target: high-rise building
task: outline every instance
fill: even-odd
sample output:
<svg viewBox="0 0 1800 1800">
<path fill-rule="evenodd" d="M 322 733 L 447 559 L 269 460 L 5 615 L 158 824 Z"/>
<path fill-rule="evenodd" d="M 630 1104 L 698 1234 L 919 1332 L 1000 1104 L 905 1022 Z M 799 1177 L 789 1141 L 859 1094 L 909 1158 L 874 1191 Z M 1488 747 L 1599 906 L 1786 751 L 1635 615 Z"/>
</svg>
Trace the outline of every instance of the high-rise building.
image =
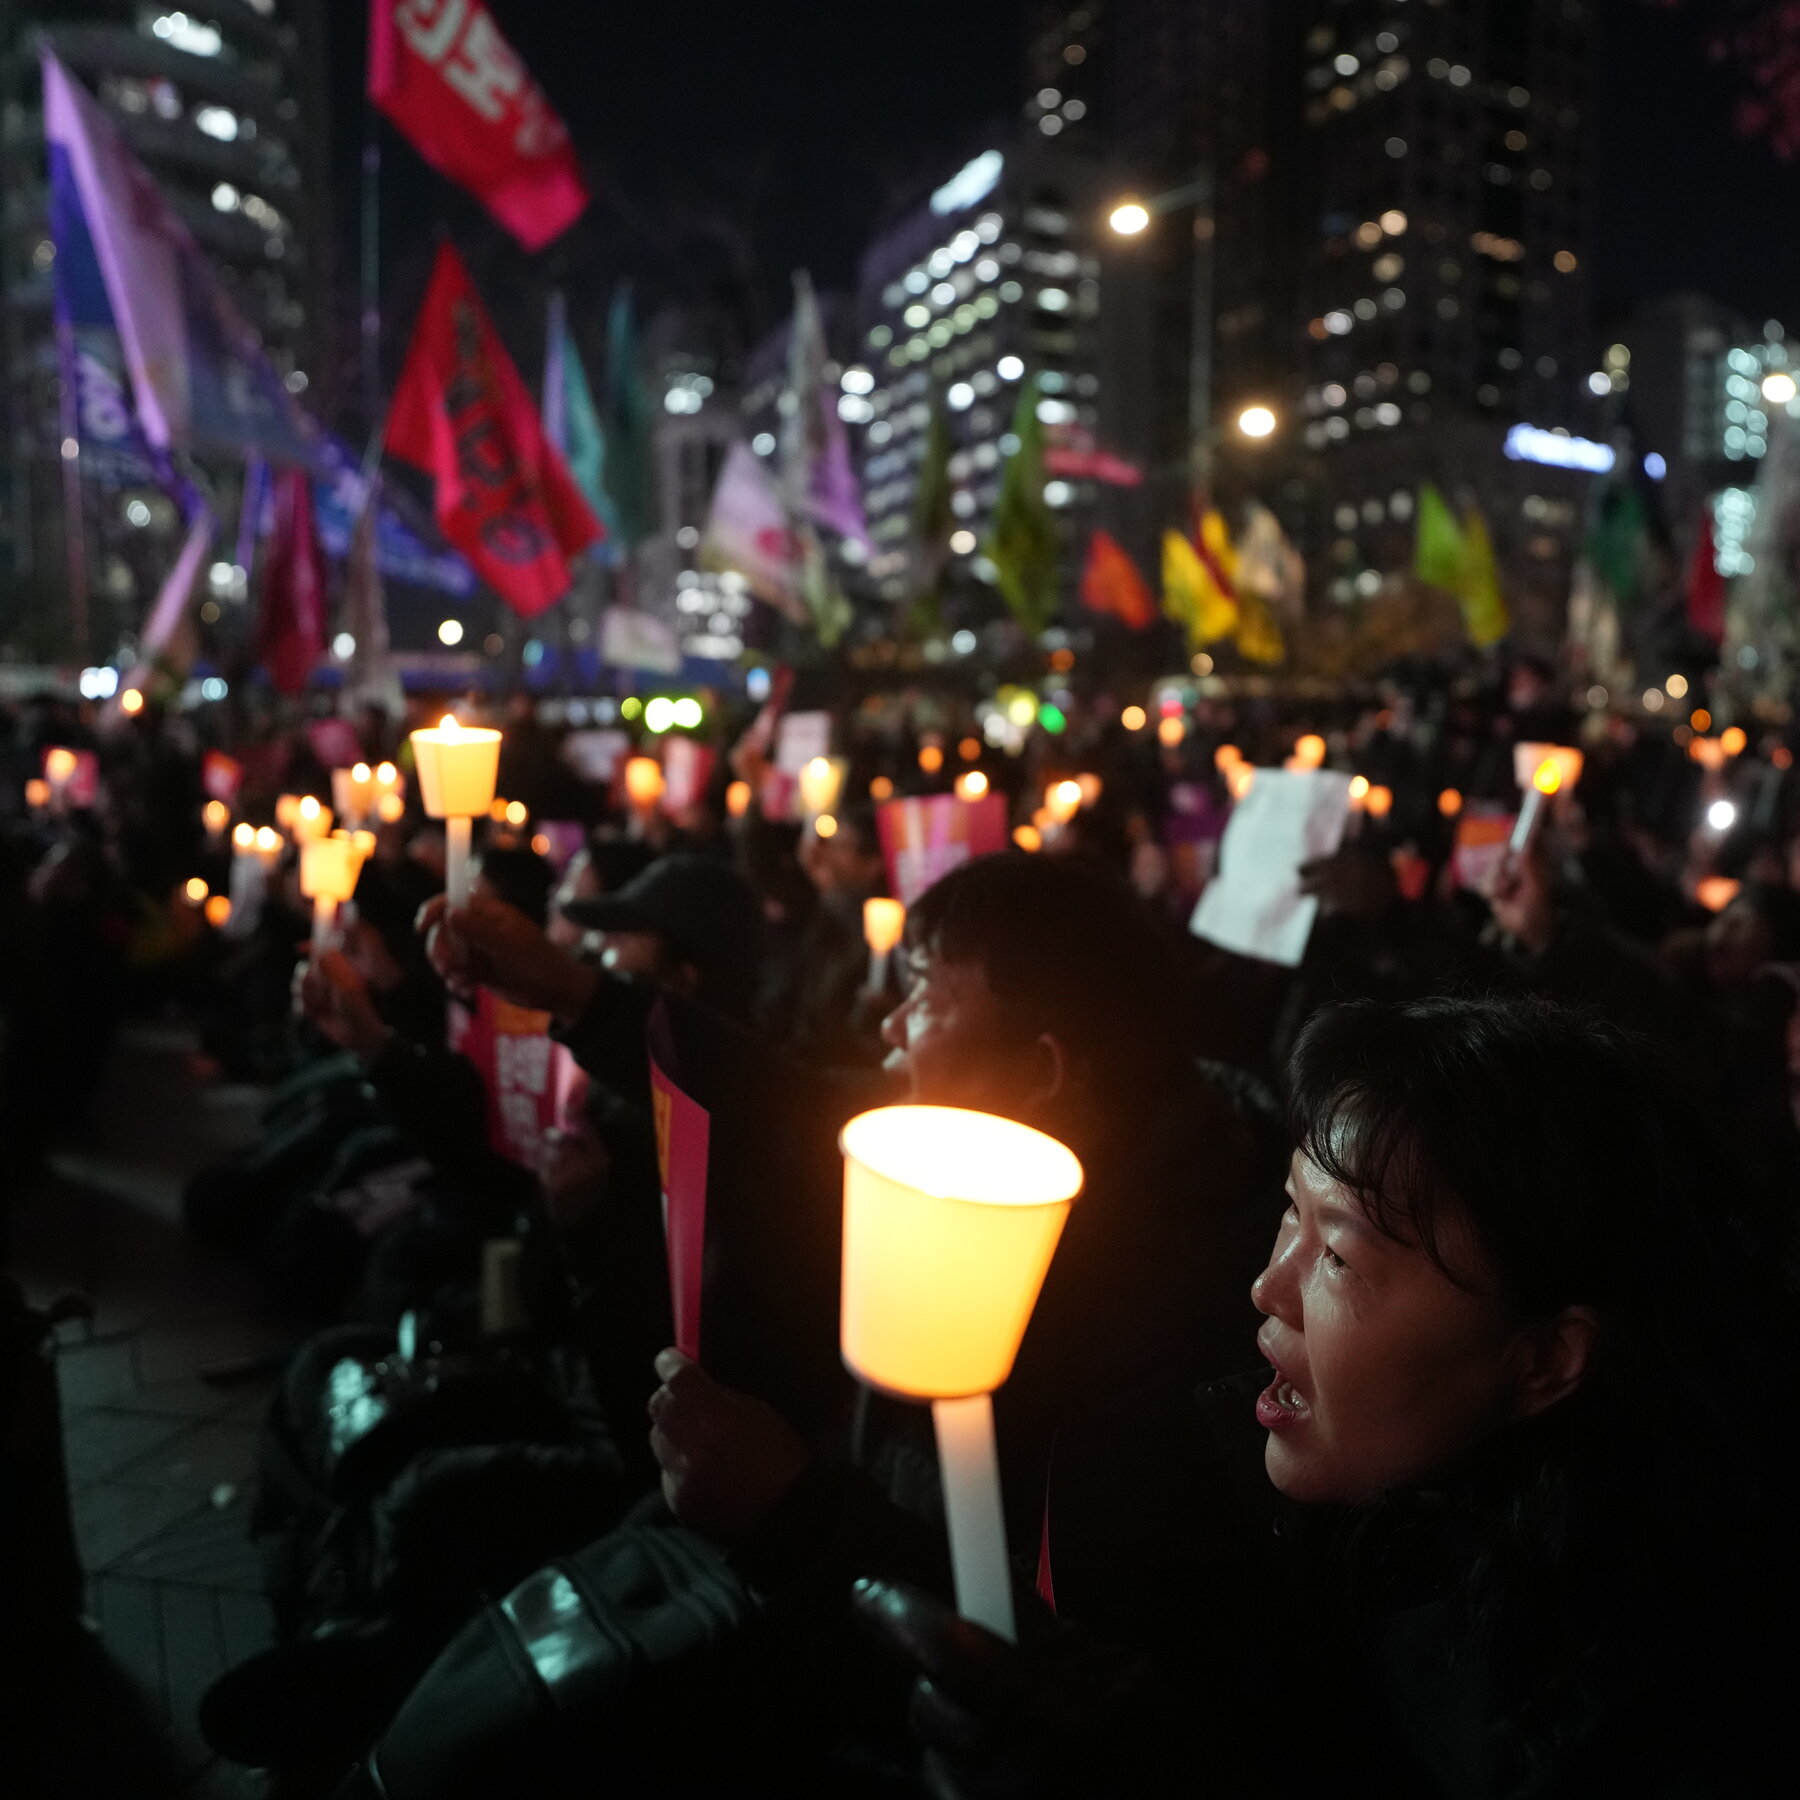
<svg viewBox="0 0 1800 1800">
<path fill-rule="evenodd" d="M 842 371 L 841 415 L 861 429 L 864 495 L 874 548 L 867 570 L 882 596 L 899 600 L 914 589 L 912 519 L 935 393 L 944 408 L 951 444 L 952 565 L 980 580 L 992 577 L 979 549 L 992 518 L 1022 382 L 1035 376 L 1040 394 L 1036 409 L 1054 445 L 1085 449 L 1100 420 L 1096 324 L 1100 311 L 1100 265 L 1092 235 L 1098 191 L 1092 166 L 1079 152 L 1028 126 L 1018 142 L 986 148 L 940 178 L 866 253 L 859 272 L 857 358 Z M 1064 515 L 1072 543 L 1095 501 L 1092 481 L 1074 476 L 1049 480 L 1044 495 Z"/>
<path fill-rule="evenodd" d="M 1328 518 L 1335 598 L 1394 567 L 1418 482 L 1428 478 L 1485 508 L 1521 625 L 1550 633 L 1567 586 L 1584 475 L 1553 462 L 1507 454 L 1513 426 L 1575 436 L 1594 422 L 1586 343 L 1591 81 L 1597 10 L 1590 0 L 1470 0 L 1455 6 L 1364 0 L 1307 8 L 1301 88 L 1310 193 L 1297 348 L 1306 371 L 1304 441 L 1319 455 L 1319 499 Z"/>
<path fill-rule="evenodd" d="M 38 42 L 47 42 L 112 115 L 297 393 L 307 392 L 322 347 L 328 195 L 323 0 L 204 0 L 192 13 L 138 0 L 17 0 L 0 13 L 0 179 L 5 197 L 0 226 L 0 294 L 4 295 L 3 381 L 6 481 L 0 492 L 0 560 L 16 575 L 59 579 L 63 554 L 58 457 L 58 374 L 51 320 L 52 245 L 48 237 Z M 100 494 L 89 508 L 98 596 L 116 601 L 121 618 L 132 616 L 144 578 L 132 551 L 165 511 L 143 496 L 127 518 L 132 499 Z M 148 506 L 152 524 L 136 525 Z"/>
</svg>

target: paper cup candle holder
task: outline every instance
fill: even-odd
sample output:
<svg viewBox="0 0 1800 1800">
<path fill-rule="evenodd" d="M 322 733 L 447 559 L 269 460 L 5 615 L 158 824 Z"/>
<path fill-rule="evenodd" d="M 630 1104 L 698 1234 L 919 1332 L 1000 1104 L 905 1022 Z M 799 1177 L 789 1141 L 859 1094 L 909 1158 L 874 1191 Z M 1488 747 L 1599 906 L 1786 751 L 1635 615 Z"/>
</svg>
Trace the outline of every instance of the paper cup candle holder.
<svg viewBox="0 0 1800 1800">
<path fill-rule="evenodd" d="M 364 859 L 362 848 L 351 833 L 341 833 L 304 842 L 300 854 L 300 884 L 303 895 L 313 901 L 313 949 L 315 954 L 329 945 L 340 905 L 353 898 Z"/>
<path fill-rule="evenodd" d="M 461 726 L 452 715 L 446 715 L 437 728 L 421 728 L 410 733 L 421 797 L 427 815 L 445 821 L 447 861 L 446 891 L 451 906 L 465 905 L 470 892 L 472 819 L 486 815 L 494 799 L 502 734 L 496 729 Z"/>
<path fill-rule="evenodd" d="M 932 1403 L 959 1612 L 1009 1640 L 1016 1636 L 990 1396 L 1008 1376 L 1084 1172 L 1074 1154 L 1053 1138 L 1014 1122 L 963 1109 L 899 1105 L 861 1114 L 844 1127 L 845 1181 L 840 1342 L 845 1365 L 863 1382 L 888 1394 Z"/>
<path fill-rule="evenodd" d="M 870 952 L 868 987 L 871 993 L 880 992 L 885 984 L 890 956 L 901 941 L 905 931 L 906 907 L 896 898 L 872 897 L 864 900 L 863 911 L 864 936 Z"/>
</svg>

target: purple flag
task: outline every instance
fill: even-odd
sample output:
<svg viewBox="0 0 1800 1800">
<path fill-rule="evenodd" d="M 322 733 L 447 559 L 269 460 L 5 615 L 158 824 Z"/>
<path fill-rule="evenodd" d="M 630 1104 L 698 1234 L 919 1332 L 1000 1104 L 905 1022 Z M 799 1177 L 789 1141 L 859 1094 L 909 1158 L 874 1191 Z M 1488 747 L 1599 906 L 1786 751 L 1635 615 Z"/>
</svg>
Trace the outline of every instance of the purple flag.
<svg viewBox="0 0 1800 1800">
<path fill-rule="evenodd" d="M 868 551 L 870 542 L 845 428 L 824 375 L 828 354 L 822 322 L 810 278 L 802 271 L 795 275 L 795 304 L 788 351 L 788 390 L 795 403 L 782 425 L 782 471 L 788 502 L 795 517 L 819 525 Z"/>
</svg>

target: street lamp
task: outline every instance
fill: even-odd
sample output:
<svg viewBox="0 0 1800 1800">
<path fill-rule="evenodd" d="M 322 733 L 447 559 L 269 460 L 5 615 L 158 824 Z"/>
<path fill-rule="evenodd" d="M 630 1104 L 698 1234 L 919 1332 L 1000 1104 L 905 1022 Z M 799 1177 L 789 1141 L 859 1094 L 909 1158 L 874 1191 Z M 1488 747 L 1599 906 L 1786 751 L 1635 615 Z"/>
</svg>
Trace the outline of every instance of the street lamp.
<svg viewBox="0 0 1800 1800">
<path fill-rule="evenodd" d="M 1800 389 L 1793 376 L 1785 371 L 1774 371 L 1764 376 L 1761 385 L 1761 394 L 1764 399 L 1776 405 L 1785 405 L 1794 400 Z"/>
<path fill-rule="evenodd" d="M 1236 422 L 1238 430 L 1245 436 L 1254 439 L 1265 439 L 1275 432 L 1278 423 L 1275 413 L 1265 405 L 1255 404 L 1246 407 L 1239 413 Z"/>
<path fill-rule="evenodd" d="M 1146 232 L 1151 220 L 1182 208 L 1193 207 L 1193 250 L 1190 283 L 1191 334 L 1188 379 L 1188 434 L 1190 449 L 1190 481 L 1196 490 L 1206 487 L 1210 474 L 1212 421 L 1212 346 L 1214 326 L 1214 206 L 1216 183 L 1212 165 L 1202 164 L 1186 184 L 1145 199 L 1129 196 L 1117 201 L 1108 214 L 1108 224 L 1115 234 L 1132 238 Z"/>
</svg>

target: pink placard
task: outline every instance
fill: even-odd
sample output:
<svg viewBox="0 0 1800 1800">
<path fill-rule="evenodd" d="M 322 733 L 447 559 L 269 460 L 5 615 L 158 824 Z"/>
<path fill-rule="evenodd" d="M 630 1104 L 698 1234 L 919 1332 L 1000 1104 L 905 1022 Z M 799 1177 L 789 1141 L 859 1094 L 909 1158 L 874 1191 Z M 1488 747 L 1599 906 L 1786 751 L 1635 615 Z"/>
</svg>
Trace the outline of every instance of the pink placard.
<svg viewBox="0 0 1800 1800">
<path fill-rule="evenodd" d="M 710 1114 L 672 1081 L 652 1057 L 650 1073 L 667 1246 L 676 1348 L 691 1358 L 699 1359 Z"/>
<path fill-rule="evenodd" d="M 481 988 L 473 1010 L 453 1001 L 449 1010 L 449 1047 L 469 1059 L 480 1073 L 486 1098 L 488 1143 L 493 1150 L 531 1169 L 540 1166 L 543 1134 L 556 1123 L 560 1103 L 566 1098 L 568 1082 L 557 1056 L 569 1061 L 567 1051 L 548 1036 L 551 1015 L 519 1007 Z"/>
<path fill-rule="evenodd" d="M 943 875 L 973 858 L 1003 851 L 1007 843 L 1007 807 L 1004 799 L 992 794 L 971 803 L 949 794 L 887 801 L 878 808 L 877 824 L 891 892 L 908 907 Z"/>
<path fill-rule="evenodd" d="M 1513 813 L 1472 807 L 1458 820 L 1451 860 L 1451 869 L 1456 883 L 1465 890 L 1485 895 L 1495 873 L 1505 855 L 1515 821 Z"/>
</svg>

